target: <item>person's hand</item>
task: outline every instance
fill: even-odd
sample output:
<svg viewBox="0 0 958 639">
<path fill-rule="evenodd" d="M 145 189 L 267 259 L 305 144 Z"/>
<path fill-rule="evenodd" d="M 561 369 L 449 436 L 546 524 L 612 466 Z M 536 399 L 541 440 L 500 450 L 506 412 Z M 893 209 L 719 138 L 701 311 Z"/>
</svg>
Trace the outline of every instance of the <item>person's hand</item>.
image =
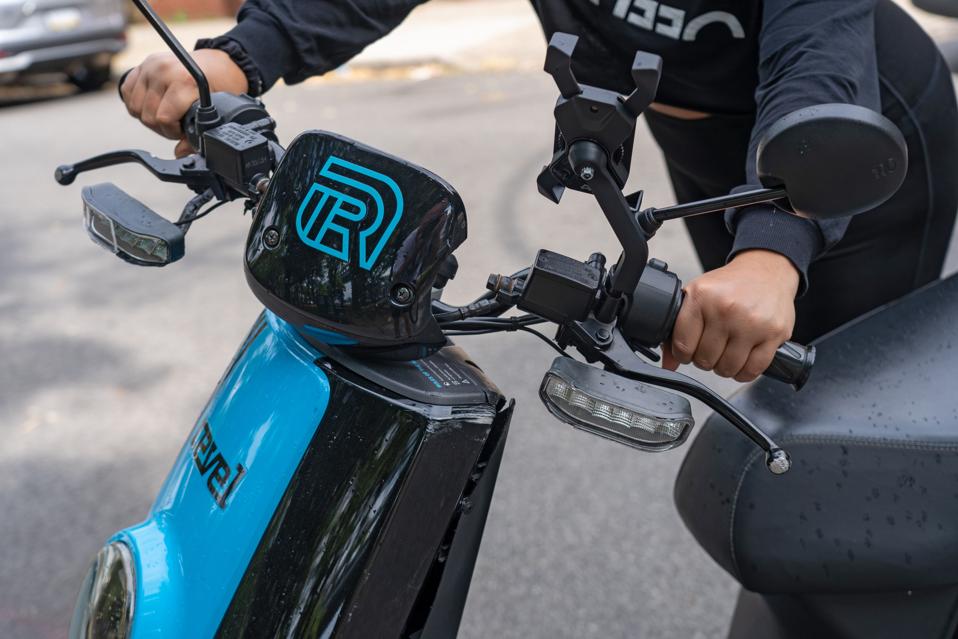
<svg viewBox="0 0 958 639">
<path fill-rule="evenodd" d="M 171 53 L 151 54 L 126 76 L 120 88 L 120 93 L 129 113 L 151 129 L 167 138 L 180 140 L 176 148 L 176 156 L 180 157 L 193 151 L 183 136 L 180 122 L 191 106 L 199 97 L 196 83 L 181 62 Z M 214 49 L 203 49 L 192 52 L 193 57 L 208 79 L 211 92 L 222 91 L 237 94 L 248 92 L 248 81 L 242 69 L 234 63 L 227 53 Z"/>
<path fill-rule="evenodd" d="M 738 254 L 728 265 L 701 275 L 685 287 L 685 299 L 676 321 L 671 344 L 663 344 L 663 366 L 674 371 L 679 364 L 693 363 L 700 369 L 711 370 L 724 377 L 730 377 L 740 382 L 752 381 L 764 372 L 771 363 L 777 348 L 791 337 L 795 319 L 794 300 L 799 286 L 799 274 L 790 261 L 780 254 L 764 250 L 749 250 Z"/>
</svg>

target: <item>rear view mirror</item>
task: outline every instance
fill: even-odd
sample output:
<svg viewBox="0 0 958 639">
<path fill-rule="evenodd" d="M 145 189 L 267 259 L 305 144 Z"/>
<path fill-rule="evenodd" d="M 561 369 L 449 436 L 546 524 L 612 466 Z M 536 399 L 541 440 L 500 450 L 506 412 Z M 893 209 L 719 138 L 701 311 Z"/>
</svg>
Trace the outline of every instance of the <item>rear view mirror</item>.
<svg viewBox="0 0 958 639">
<path fill-rule="evenodd" d="M 127 262 L 142 266 L 163 266 L 181 258 L 185 251 L 185 235 L 182 229 L 159 215 L 111 183 L 104 183 L 83 188 L 84 218 L 86 230 L 95 243 L 111 251 Z"/>
<path fill-rule="evenodd" d="M 781 118 L 770 127 L 759 143 L 757 151 L 757 173 L 766 188 L 785 188 L 788 194 L 787 204 L 795 214 L 814 219 L 826 219 L 861 213 L 876 208 L 895 194 L 904 180 L 907 170 L 907 148 L 903 135 L 892 122 L 880 114 L 866 108 L 845 104 L 826 104 L 801 109 Z"/>
</svg>

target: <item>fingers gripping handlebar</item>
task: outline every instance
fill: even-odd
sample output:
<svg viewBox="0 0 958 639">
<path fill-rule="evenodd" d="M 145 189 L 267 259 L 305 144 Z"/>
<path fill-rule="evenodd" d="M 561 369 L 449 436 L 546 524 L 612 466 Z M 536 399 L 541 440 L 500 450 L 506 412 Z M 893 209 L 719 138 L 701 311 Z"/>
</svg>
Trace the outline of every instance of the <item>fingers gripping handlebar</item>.
<svg viewBox="0 0 958 639">
<path fill-rule="evenodd" d="M 632 293 L 613 315 L 612 322 L 604 322 L 597 311 L 604 303 L 605 289 L 612 275 L 604 272 L 604 257 L 596 253 L 585 263 L 547 250 L 541 250 L 524 280 L 493 275 L 486 286 L 501 299 L 509 298 L 521 309 L 562 325 L 594 320 L 603 326 L 596 334 L 602 342 L 602 332 L 609 336 L 616 327 L 626 342 L 635 350 L 654 358 L 651 350 L 670 340 L 684 297 L 681 280 L 661 260 L 650 259 Z M 772 363 L 764 375 L 791 385 L 799 391 L 807 381 L 815 360 L 815 348 L 787 341 L 776 352 Z"/>
<path fill-rule="evenodd" d="M 671 339 L 672 331 L 684 298 L 681 282 L 676 275 L 668 270 L 667 264 L 653 258 L 648 264 L 632 297 L 631 304 L 621 316 L 623 335 L 630 341 L 652 349 Z M 808 380 L 815 361 L 815 348 L 788 341 L 778 348 L 771 364 L 763 375 L 791 385 L 797 390 L 801 389 Z"/>
<path fill-rule="evenodd" d="M 275 122 L 271 119 L 261 100 L 245 94 L 240 95 L 224 92 L 215 92 L 210 95 L 211 102 L 219 119 L 218 124 L 227 123 L 235 123 L 253 128 L 273 142 L 278 142 L 274 132 Z M 185 137 L 195 151 L 200 151 L 202 132 L 202 127 L 198 125 L 198 116 L 202 105 L 198 99 L 190 107 L 181 120 L 181 127 Z M 129 69 L 120 78 L 116 88 L 123 101 L 122 89 L 127 78 L 134 69 Z"/>
</svg>

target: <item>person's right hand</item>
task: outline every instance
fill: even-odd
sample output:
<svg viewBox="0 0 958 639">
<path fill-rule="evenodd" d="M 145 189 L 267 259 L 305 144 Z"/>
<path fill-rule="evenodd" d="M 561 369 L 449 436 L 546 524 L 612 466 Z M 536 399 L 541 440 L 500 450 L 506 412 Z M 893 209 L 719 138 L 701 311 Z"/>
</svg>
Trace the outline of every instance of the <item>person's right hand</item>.
<svg viewBox="0 0 958 639">
<path fill-rule="evenodd" d="M 120 93 L 129 113 L 151 129 L 167 138 L 179 140 L 176 149 L 176 156 L 181 157 L 193 152 L 185 138 L 180 123 L 191 106 L 199 97 L 197 85 L 185 67 L 172 53 L 151 54 L 126 76 L 120 88 Z M 248 92 L 248 82 L 245 74 L 225 52 L 215 49 L 201 49 L 193 52 L 193 57 L 208 79 L 211 92 L 222 91 L 235 94 Z"/>
</svg>

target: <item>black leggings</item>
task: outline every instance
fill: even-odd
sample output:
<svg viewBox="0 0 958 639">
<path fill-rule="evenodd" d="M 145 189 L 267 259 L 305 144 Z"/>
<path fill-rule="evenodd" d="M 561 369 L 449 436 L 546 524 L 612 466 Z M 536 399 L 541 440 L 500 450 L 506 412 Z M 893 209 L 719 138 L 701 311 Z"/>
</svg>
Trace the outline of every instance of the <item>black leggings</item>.
<svg viewBox="0 0 958 639">
<path fill-rule="evenodd" d="M 805 343 L 940 276 L 958 209 L 958 114 L 951 75 L 933 42 L 902 10 L 885 0 L 876 9 L 876 33 L 883 113 L 900 128 L 908 144 L 909 162 L 908 174 L 899 192 L 881 207 L 853 218 L 843 239 L 810 266 L 808 292 L 796 302 L 797 318 L 793 338 Z M 713 116 L 698 120 L 682 120 L 647 110 L 647 123 L 664 154 L 676 197 L 680 203 L 726 194 L 730 189 L 745 182 L 744 166 L 754 116 Z M 725 264 L 733 242 L 720 212 L 687 219 L 686 224 L 704 270 L 712 270 Z"/>
</svg>

